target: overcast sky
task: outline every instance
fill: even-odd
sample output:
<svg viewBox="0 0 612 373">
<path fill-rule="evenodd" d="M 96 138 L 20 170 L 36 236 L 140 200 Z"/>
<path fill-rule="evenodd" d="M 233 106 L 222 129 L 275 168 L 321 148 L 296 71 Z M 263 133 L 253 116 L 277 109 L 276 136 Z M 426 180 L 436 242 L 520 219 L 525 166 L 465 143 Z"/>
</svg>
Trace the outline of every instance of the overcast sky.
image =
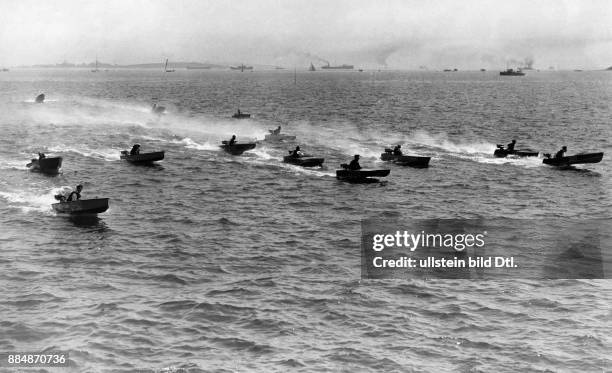
<svg viewBox="0 0 612 373">
<path fill-rule="evenodd" d="M 157 62 L 167 57 L 172 61 L 193 61 L 280 65 L 290 67 L 310 64 L 321 65 L 325 59 L 333 64 L 348 63 L 367 68 L 455 68 L 466 69 L 515 67 L 520 60 L 533 59 L 535 68 L 604 68 L 612 65 L 612 0 L 522 0 L 518 1 L 476 0 L 447 1 L 375 0 L 143 0 L 0 0 L 0 66 L 27 65 L 67 61 L 77 63 L 94 61 L 96 57 L 102 62 L 122 64 Z"/>
</svg>

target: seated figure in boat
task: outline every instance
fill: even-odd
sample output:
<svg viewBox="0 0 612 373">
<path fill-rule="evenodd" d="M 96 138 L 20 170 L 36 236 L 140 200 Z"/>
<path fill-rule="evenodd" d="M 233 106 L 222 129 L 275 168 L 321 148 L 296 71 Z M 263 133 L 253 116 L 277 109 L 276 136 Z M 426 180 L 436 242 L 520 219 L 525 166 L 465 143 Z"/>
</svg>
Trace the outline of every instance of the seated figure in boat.
<svg viewBox="0 0 612 373">
<path fill-rule="evenodd" d="M 278 128 L 274 130 L 273 130 L 270 132 L 274 135 L 279 135 L 281 131 L 281 126 L 278 126 Z"/>
<path fill-rule="evenodd" d="M 353 160 L 349 163 L 348 168 L 350 170 L 357 170 L 361 169 L 361 167 L 359 163 L 359 159 L 360 157 L 359 155 L 355 155 Z"/>
<path fill-rule="evenodd" d="M 399 156 L 403 155 L 403 154 L 401 150 L 401 145 L 396 145 L 393 150 L 393 155 L 395 155 Z"/>
<path fill-rule="evenodd" d="M 555 158 L 560 159 L 558 158 L 563 158 L 565 155 L 566 150 L 567 152 L 567 148 L 568 147 L 564 146 L 555 154 Z"/>
<path fill-rule="evenodd" d="M 231 147 L 232 146 L 236 143 L 236 135 L 233 135 L 232 137 L 227 144 Z"/>
<path fill-rule="evenodd" d="M 140 151 L 140 145 L 138 144 L 134 144 L 130 152 L 130 155 L 138 155 Z"/>
<path fill-rule="evenodd" d="M 76 190 L 72 191 L 68 196 L 65 201 L 70 202 L 76 200 L 80 200 L 81 196 L 81 192 L 83 187 L 80 184 L 76 186 Z"/>
<path fill-rule="evenodd" d="M 294 151 L 291 151 L 291 157 L 294 158 L 299 158 L 304 155 L 303 154 L 300 149 L 300 146 L 296 146 L 296 147 Z"/>
<path fill-rule="evenodd" d="M 514 148 L 517 140 L 513 139 L 512 142 L 507 145 L 506 150 L 509 154 L 514 152 Z"/>
<path fill-rule="evenodd" d="M 38 153 L 39 159 L 39 160 L 42 159 L 46 158 L 46 155 L 43 153 L 38 152 L 40 153 Z"/>
</svg>

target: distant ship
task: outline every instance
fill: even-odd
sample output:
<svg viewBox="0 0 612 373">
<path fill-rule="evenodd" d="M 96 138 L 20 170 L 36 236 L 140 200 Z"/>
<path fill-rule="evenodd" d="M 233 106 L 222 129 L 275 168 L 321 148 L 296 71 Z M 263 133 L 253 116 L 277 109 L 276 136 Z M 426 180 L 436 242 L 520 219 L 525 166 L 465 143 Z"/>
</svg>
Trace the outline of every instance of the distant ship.
<svg viewBox="0 0 612 373">
<path fill-rule="evenodd" d="M 330 66 L 328 62 L 328 64 L 324 66 L 321 66 L 321 69 L 339 69 L 350 70 L 354 69 L 354 65 L 348 65 L 344 64 L 339 66 Z"/>
<path fill-rule="evenodd" d="M 253 67 L 251 66 L 246 66 L 243 64 L 239 65 L 241 66 L 235 66 L 237 67 L 231 66 L 230 65 L 230 69 L 233 70 L 240 70 L 242 73 L 245 70 L 253 70 Z"/>
<path fill-rule="evenodd" d="M 3 72 L 7 72 L 10 70 L 7 68 L 2 68 L 1 71 Z"/>
<path fill-rule="evenodd" d="M 522 69 L 520 69 L 514 70 L 510 68 L 505 71 L 501 71 L 500 74 L 500 75 L 507 76 L 522 76 L 526 74 L 520 70 Z"/>
<path fill-rule="evenodd" d="M 308 71 L 316 71 L 316 70 L 313 64 L 311 63 L 309 68 Z"/>
<path fill-rule="evenodd" d="M 175 69 L 168 69 L 168 59 L 166 59 L 164 69 L 164 71 L 168 73 L 169 72 L 175 72 Z"/>
</svg>

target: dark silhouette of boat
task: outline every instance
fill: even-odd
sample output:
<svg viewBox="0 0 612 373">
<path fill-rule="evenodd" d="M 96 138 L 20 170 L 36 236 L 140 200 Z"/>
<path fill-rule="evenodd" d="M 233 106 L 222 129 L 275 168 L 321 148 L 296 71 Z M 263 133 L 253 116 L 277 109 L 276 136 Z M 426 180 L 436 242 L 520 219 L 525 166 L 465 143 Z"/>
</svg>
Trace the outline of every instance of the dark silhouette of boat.
<svg viewBox="0 0 612 373">
<path fill-rule="evenodd" d="M 381 160 L 386 161 L 390 161 L 395 163 L 399 165 L 412 167 L 417 168 L 428 168 L 431 157 L 417 156 L 401 155 L 397 155 L 393 154 L 393 150 L 389 148 L 386 148 L 384 153 L 381 154 Z"/>
<path fill-rule="evenodd" d="M 33 159 L 26 165 L 31 171 L 35 172 L 39 172 L 47 174 L 58 174 L 62 164 L 62 157 L 44 157 L 46 158 Z"/>
<path fill-rule="evenodd" d="M 52 204 L 52 208 L 58 213 L 77 214 L 95 214 L 104 212 L 108 209 L 109 205 L 108 203 L 109 199 L 107 198 L 99 198 L 97 199 L 93 199 L 70 201 L 56 203 Z"/>
<path fill-rule="evenodd" d="M 36 95 L 35 102 L 38 103 L 43 103 L 45 99 L 45 95 L 42 93 L 37 96 Z"/>
<path fill-rule="evenodd" d="M 312 63 L 311 63 L 309 68 L 308 71 L 316 71 L 316 69 Z"/>
<path fill-rule="evenodd" d="M 547 158 L 543 159 L 543 163 L 549 165 L 553 166 L 564 167 L 576 164 L 598 163 L 602 160 L 604 153 L 602 152 L 595 153 L 587 153 L 579 154 L 571 156 L 567 156 L 559 158 L 550 157 L 550 153 L 545 155 Z"/>
<path fill-rule="evenodd" d="M 520 69 L 515 70 L 510 68 L 505 71 L 501 71 L 500 74 L 502 76 L 523 76 L 526 74 Z"/>
<path fill-rule="evenodd" d="M 306 155 L 298 157 L 295 157 L 291 155 L 283 157 L 283 162 L 300 166 L 305 167 L 315 167 L 322 166 L 323 162 L 324 162 L 324 158 L 319 158 L 313 157 Z"/>
<path fill-rule="evenodd" d="M 162 160 L 164 159 L 165 153 L 164 151 L 152 152 L 147 153 L 143 153 L 132 155 L 127 151 L 122 151 L 120 157 L 120 158 L 130 162 L 138 164 L 149 163 Z"/>
<path fill-rule="evenodd" d="M 168 69 L 168 59 L 166 59 L 164 68 L 164 72 L 168 73 L 171 72 L 175 72 L 175 69 Z"/>
<path fill-rule="evenodd" d="M 368 169 L 352 170 L 348 169 L 348 164 L 343 164 L 340 166 L 344 169 L 336 170 L 336 176 L 338 180 L 357 183 L 370 183 L 380 181 L 375 177 L 387 177 L 390 173 L 390 169 L 384 169 L 366 170 Z"/>
<path fill-rule="evenodd" d="M 256 143 L 234 143 L 234 144 L 230 146 L 228 141 L 222 141 L 222 145 L 220 146 L 224 151 L 233 155 L 240 155 L 246 151 L 253 149 L 256 147 Z"/>
<path fill-rule="evenodd" d="M 237 112 L 232 115 L 232 118 L 237 119 L 247 119 L 251 117 L 251 114 L 241 112 L 238 108 Z"/>
<path fill-rule="evenodd" d="M 230 69 L 233 70 L 241 70 L 239 71 L 244 72 L 244 70 L 253 70 L 253 66 L 247 66 L 243 64 L 242 64 L 238 66 L 230 66 Z"/>
<path fill-rule="evenodd" d="M 504 148 L 504 145 L 499 144 L 498 143 L 497 148 L 494 152 L 494 156 L 499 158 L 503 158 L 508 156 L 509 155 L 514 155 L 520 157 L 537 157 L 540 153 L 535 151 L 524 149 L 526 150 L 508 150 Z"/>
<path fill-rule="evenodd" d="M 154 103 L 151 110 L 154 114 L 158 114 L 160 115 L 165 113 L 166 109 L 164 106 L 159 106 L 155 103 Z"/>
</svg>

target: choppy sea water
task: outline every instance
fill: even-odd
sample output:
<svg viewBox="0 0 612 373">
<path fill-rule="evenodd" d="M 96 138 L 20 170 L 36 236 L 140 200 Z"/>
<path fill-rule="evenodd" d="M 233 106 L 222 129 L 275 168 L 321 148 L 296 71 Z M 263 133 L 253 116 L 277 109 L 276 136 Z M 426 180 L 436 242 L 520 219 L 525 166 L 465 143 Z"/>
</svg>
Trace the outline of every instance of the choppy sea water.
<svg viewBox="0 0 612 373">
<path fill-rule="evenodd" d="M 497 72 L 297 72 L 280 71 L 248 73 L 186 70 L 166 75 L 156 71 L 16 70 L 0 74 L 0 289 L 0 351 L 69 350 L 74 372 L 154 370 L 235 371 L 600 371 L 610 370 L 612 291 L 610 280 L 360 280 L 360 220 L 366 218 L 424 218 L 611 219 L 610 175 L 612 76 L 609 72 L 533 72 L 524 77 L 500 77 Z M 236 158 L 218 151 L 218 143 L 236 133 L 238 140 L 259 140 L 280 124 L 286 134 L 296 135 L 303 150 L 326 158 L 323 169 L 304 169 L 282 163 L 282 156 L 297 143 L 259 143 L 256 149 Z M 604 162 L 564 171 L 543 165 L 540 158 L 496 159 L 491 156 L 496 145 L 516 138 L 522 146 L 550 153 L 567 144 L 569 153 L 605 151 Z M 110 197 L 110 209 L 97 219 L 75 220 L 52 213 L 53 194 L 82 182 L 83 198 Z M 363 167 L 390 167 L 387 183 L 366 185 L 346 184 L 335 180 L 335 169 L 359 153 Z M 377 160 L 384 147 L 401 142 L 406 153 L 433 157 L 429 169 L 401 168 Z M 154 167 L 140 167 L 121 162 L 118 153 L 137 141 L 144 150 L 166 150 L 166 159 Z M 28 172 L 24 165 L 39 151 L 64 157 L 63 173 L 53 177 Z M 158 118 L 149 112 L 152 101 L 167 107 L 167 114 Z M 239 121 L 228 118 L 238 106 L 254 118 Z M 45 104 L 34 104 L 34 97 L 44 91 Z"/>
</svg>

